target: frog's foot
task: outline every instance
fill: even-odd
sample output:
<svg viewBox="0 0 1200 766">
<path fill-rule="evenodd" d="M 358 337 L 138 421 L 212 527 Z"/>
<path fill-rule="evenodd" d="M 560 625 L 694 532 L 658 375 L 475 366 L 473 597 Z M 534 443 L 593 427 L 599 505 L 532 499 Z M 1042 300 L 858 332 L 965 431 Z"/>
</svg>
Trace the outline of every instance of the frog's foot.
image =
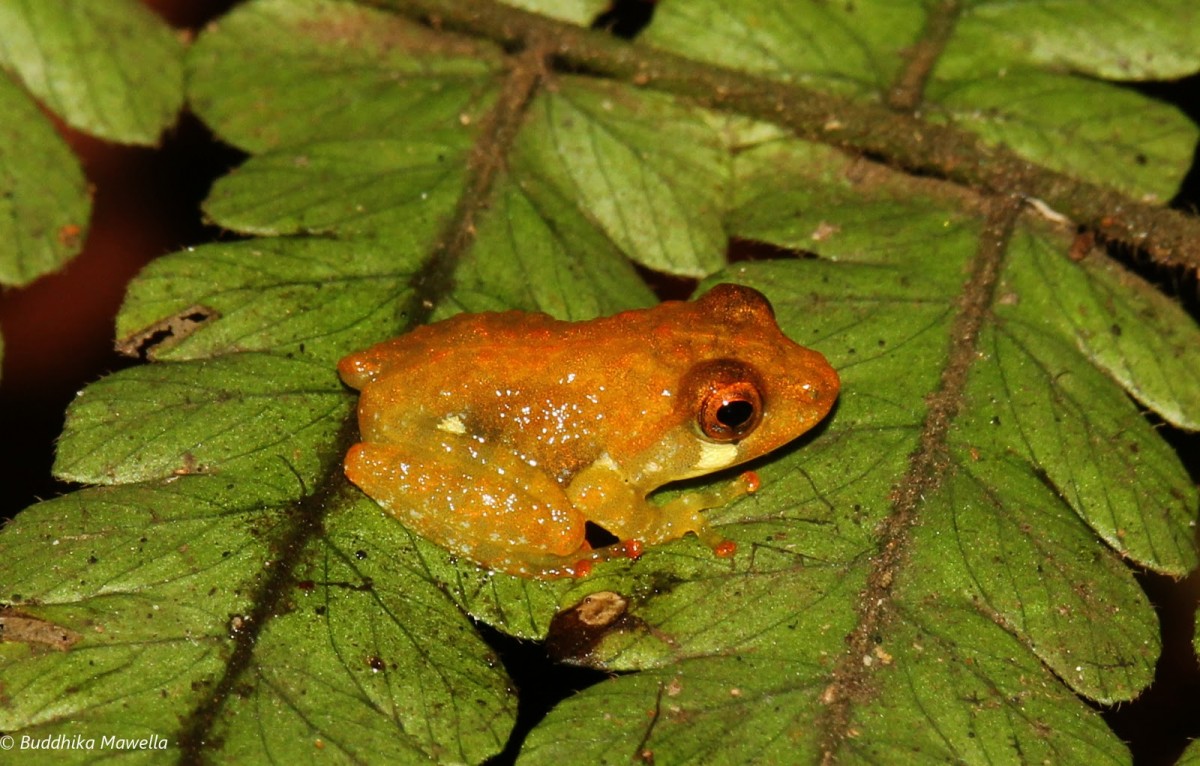
<svg viewBox="0 0 1200 766">
<path fill-rule="evenodd" d="M 732 557 L 736 551 L 736 542 L 727 539 L 711 528 L 700 512 L 707 509 L 723 506 L 734 500 L 757 491 L 762 482 L 754 471 L 746 471 L 731 482 L 708 491 L 699 491 L 683 495 L 668 502 L 659 509 L 660 517 L 655 534 L 643 542 L 650 544 L 678 538 L 689 532 L 693 533 L 719 557 L 726 558 Z"/>
<path fill-rule="evenodd" d="M 569 563 L 552 564 L 541 566 L 524 565 L 518 569 L 509 571 L 510 574 L 537 579 L 546 579 L 583 578 L 590 574 L 593 568 L 593 559 L 584 557 Z"/>
<path fill-rule="evenodd" d="M 644 547 L 640 540 L 629 540 L 597 549 L 593 549 L 585 543 L 583 548 L 575 554 L 558 557 L 553 561 L 546 563 L 524 565 L 517 571 L 509 571 L 514 574 L 541 579 L 581 578 L 591 574 L 595 565 L 600 563 L 625 559 L 636 560 L 642 555 Z"/>
</svg>

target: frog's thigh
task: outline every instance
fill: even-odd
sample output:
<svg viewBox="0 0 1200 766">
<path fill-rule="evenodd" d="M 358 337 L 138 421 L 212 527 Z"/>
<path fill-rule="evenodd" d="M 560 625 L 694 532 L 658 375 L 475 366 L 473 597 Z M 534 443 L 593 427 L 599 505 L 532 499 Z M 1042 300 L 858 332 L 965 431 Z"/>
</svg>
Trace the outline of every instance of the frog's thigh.
<svg viewBox="0 0 1200 766">
<path fill-rule="evenodd" d="M 519 573 L 559 563 L 584 549 L 585 519 L 573 507 L 558 484 L 510 451 L 451 435 L 442 436 L 423 444 L 359 443 L 346 456 L 345 469 L 348 477 L 402 523 L 432 541 L 493 568 Z"/>
<path fill-rule="evenodd" d="M 606 455 L 577 473 L 565 491 L 572 504 L 583 516 L 602 527 L 622 541 L 635 539 L 645 541 L 651 536 L 659 520 L 658 509 L 637 492 L 616 469 L 616 464 Z"/>
</svg>

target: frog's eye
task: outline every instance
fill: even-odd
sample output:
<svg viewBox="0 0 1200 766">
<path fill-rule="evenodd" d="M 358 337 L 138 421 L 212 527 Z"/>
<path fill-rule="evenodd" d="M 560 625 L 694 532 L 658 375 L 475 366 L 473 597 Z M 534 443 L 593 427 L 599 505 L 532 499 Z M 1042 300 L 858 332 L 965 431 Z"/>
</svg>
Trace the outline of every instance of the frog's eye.
<svg viewBox="0 0 1200 766">
<path fill-rule="evenodd" d="M 743 380 L 729 383 L 716 383 L 702 400 L 697 415 L 699 428 L 704 435 L 717 442 L 730 442 L 744 438 L 758 426 L 762 415 L 762 403 L 758 388 L 750 381 Z"/>
</svg>

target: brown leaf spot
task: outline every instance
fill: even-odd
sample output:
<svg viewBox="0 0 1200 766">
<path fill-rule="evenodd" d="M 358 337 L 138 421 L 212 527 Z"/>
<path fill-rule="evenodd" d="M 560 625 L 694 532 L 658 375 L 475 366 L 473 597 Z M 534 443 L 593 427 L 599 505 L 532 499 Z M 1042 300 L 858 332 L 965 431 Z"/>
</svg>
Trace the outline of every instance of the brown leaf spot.
<svg viewBox="0 0 1200 766">
<path fill-rule="evenodd" d="M 219 313 L 213 309 L 200 305 L 194 305 L 174 315 L 170 316 L 117 341 L 116 346 L 117 352 L 123 355 L 142 359 L 153 360 L 160 353 L 175 346 L 194 333 L 205 324 L 219 317 Z"/>
<path fill-rule="evenodd" d="M 45 647 L 65 652 L 81 639 L 81 635 L 69 629 L 42 619 L 22 614 L 13 610 L 5 608 L 0 611 L 0 641 L 32 644 L 36 647 Z"/>
<path fill-rule="evenodd" d="M 587 596 L 574 605 L 559 612 L 551 621 L 546 641 L 547 652 L 558 660 L 585 663 L 589 655 L 608 633 L 623 626 L 627 620 L 626 614 L 628 606 L 628 599 L 612 591 L 600 591 Z"/>
</svg>

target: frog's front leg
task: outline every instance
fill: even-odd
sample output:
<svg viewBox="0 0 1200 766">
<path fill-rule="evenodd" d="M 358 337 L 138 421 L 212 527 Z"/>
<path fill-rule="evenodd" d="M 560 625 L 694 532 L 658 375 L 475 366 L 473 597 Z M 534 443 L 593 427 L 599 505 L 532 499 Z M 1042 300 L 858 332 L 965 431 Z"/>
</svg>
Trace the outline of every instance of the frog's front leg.
<svg viewBox="0 0 1200 766">
<path fill-rule="evenodd" d="M 596 557 L 585 540 L 585 517 L 572 507 L 561 486 L 502 445 L 480 442 L 467 435 L 439 434 L 438 438 L 420 443 L 393 444 L 368 442 L 355 445 L 346 456 L 345 469 L 349 479 L 407 527 L 452 552 L 498 570 L 522 576 L 541 577 L 570 576 L 583 573 Z"/>
<path fill-rule="evenodd" d="M 648 546 L 680 538 L 690 532 L 721 556 L 732 555 L 736 545 L 709 527 L 701 511 L 722 506 L 737 498 L 756 491 L 759 484 L 757 475 L 747 471 L 731 482 L 709 489 L 688 492 L 659 505 L 647 499 L 644 490 L 631 483 L 619 470 L 614 461 L 602 457 L 574 477 L 567 489 L 567 495 L 573 506 L 589 520 L 603 527 L 622 541 L 636 541 Z"/>
</svg>

